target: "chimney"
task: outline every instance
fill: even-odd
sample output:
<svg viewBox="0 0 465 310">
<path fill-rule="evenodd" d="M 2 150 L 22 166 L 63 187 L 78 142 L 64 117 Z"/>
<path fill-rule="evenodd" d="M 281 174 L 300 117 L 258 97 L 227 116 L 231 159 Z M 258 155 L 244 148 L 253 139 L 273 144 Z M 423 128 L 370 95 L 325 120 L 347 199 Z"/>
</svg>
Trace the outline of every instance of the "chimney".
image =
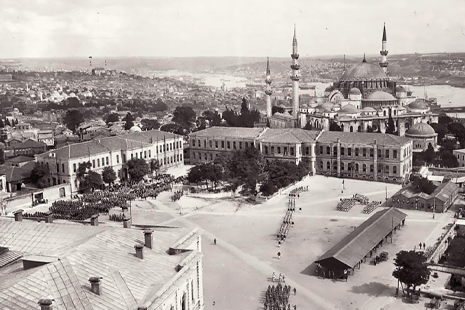
<svg viewBox="0 0 465 310">
<path fill-rule="evenodd" d="M 49 211 L 45 213 L 45 222 L 48 223 L 53 223 L 53 215 L 51 211 Z"/>
<path fill-rule="evenodd" d="M 15 221 L 22 221 L 23 219 L 23 211 L 24 210 L 20 209 L 18 210 L 14 212 L 13 212 L 15 219 Z"/>
<path fill-rule="evenodd" d="M 135 245 L 134 247 L 136 251 L 136 257 L 142 259 L 143 259 L 143 248 L 145 247 L 139 244 Z"/>
<path fill-rule="evenodd" d="M 124 218 L 123 221 L 123 227 L 126 228 L 131 228 L 131 218 Z"/>
<path fill-rule="evenodd" d="M 91 219 L 91 226 L 98 226 L 98 216 L 100 215 L 96 214 L 92 216 Z"/>
<path fill-rule="evenodd" d="M 101 285 L 101 281 L 102 277 L 90 277 L 89 280 L 91 284 L 91 291 L 97 295 L 101 295 L 101 289 L 102 291 Z"/>
<path fill-rule="evenodd" d="M 146 229 L 145 231 L 144 229 L 145 245 L 145 246 L 151 249 L 152 249 L 152 245 L 153 241 L 152 234 L 153 231 L 150 229 Z"/>
<path fill-rule="evenodd" d="M 40 309 L 43 310 L 53 310 L 53 306 L 52 301 L 53 303 L 54 299 L 42 298 L 44 299 L 40 299 L 38 303 L 40 305 Z"/>
</svg>

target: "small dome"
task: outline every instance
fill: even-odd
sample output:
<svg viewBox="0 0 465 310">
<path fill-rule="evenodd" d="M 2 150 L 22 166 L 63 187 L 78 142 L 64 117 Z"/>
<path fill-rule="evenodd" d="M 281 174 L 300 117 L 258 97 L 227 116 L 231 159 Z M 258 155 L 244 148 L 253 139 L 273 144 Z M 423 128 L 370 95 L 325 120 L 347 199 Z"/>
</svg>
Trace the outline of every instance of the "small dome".
<svg viewBox="0 0 465 310">
<path fill-rule="evenodd" d="M 358 109 L 354 106 L 350 104 L 348 104 L 344 106 L 339 110 L 340 115 L 341 114 L 351 114 L 358 113 Z"/>
<path fill-rule="evenodd" d="M 332 110 L 333 108 L 333 104 L 329 102 L 326 102 L 318 106 L 319 110 L 322 111 L 328 112 Z"/>
<path fill-rule="evenodd" d="M 406 132 L 406 135 L 415 136 L 421 136 L 428 137 L 436 135 L 436 134 L 433 128 L 429 125 L 425 123 L 418 123 L 414 125 Z"/>
<path fill-rule="evenodd" d="M 428 106 L 426 102 L 422 99 L 418 99 L 408 105 L 409 108 L 411 109 L 415 109 L 424 110 L 428 109 Z"/>
<path fill-rule="evenodd" d="M 378 101 L 392 101 L 397 100 L 395 97 L 388 93 L 383 91 L 375 91 L 367 97 L 367 100 Z"/>
<path fill-rule="evenodd" d="M 395 90 L 397 91 L 395 92 L 406 92 L 406 89 L 402 86 L 398 85 L 400 86 L 397 86 Z"/>
<path fill-rule="evenodd" d="M 361 95 L 361 93 L 359 89 L 355 87 L 351 89 L 350 88 L 349 95 Z"/>
<path fill-rule="evenodd" d="M 372 108 L 374 107 L 370 107 L 366 106 L 368 107 L 363 108 L 362 111 L 369 112 L 376 112 L 376 109 Z"/>
<path fill-rule="evenodd" d="M 308 108 L 308 104 L 305 103 L 301 105 L 300 108 Z"/>
<path fill-rule="evenodd" d="M 308 105 L 312 108 L 314 108 L 318 106 L 318 103 L 314 102 L 313 102 Z"/>
<path fill-rule="evenodd" d="M 133 126 L 128 130 L 131 132 L 140 132 L 142 131 L 141 128 L 135 125 Z"/>
</svg>

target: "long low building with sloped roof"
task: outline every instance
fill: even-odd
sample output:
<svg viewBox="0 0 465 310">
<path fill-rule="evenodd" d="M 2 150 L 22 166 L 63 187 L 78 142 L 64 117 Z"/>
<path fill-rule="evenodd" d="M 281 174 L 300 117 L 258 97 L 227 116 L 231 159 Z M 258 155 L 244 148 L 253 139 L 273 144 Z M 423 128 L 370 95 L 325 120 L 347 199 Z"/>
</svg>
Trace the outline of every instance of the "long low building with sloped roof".
<svg viewBox="0 0 465 310">
<path fill-rule="evenodd" d="M 344 270 L 353 269 L 361 264 L 367 257 L 371 256 L 376 249 L 396 230 L 405 224 L 406 214 L 395 208 L 390 208 L 378 212 L 373 215 L 364 222 L 332 248 L 315 261 L 328 274 L 331 270 L 337 278 L 343 274 Z"/>
</svg>

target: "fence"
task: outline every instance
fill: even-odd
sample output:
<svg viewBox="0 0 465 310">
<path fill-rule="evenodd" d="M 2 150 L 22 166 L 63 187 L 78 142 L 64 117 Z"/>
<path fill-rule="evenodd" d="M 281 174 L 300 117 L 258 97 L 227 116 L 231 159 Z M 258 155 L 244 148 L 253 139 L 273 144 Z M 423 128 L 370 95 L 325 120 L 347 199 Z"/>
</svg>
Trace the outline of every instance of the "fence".
<svg viewBox="0 0 465 310">
<path fill-rule="evenodd" d="M 437 263 L 446 250 L 449 245 L 449 242 L 447 241 L 449 237 L 454 238 L 456 234 L 456 232 L 455 228 L 457 223 L 455 221 L 448 230 L 448 231 L 441 236 L 438 241 L 433 248 L 433 250 L 429 256 L 427 260 L 429 264 L 437 264 Z"/>
<path fill-rule="evenodd" d="M 460 275 L 465 276 L 465 269 L 463 268 L 454 267 L 450 267 L 442 265 L 435 264 L 431 264 L 427 267 L 430 269 L 434 271 L 438 271 L 447 273 Z"/>
</svg>

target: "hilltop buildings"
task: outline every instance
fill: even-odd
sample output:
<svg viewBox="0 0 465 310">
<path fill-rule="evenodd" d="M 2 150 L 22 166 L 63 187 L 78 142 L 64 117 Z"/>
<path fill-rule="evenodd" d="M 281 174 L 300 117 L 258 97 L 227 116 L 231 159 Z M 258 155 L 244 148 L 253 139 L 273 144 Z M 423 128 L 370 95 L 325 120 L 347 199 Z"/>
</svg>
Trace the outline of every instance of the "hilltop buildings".
<svg viewBox="0 0 465 310">
<path fill-rule="evenodd" d="M 314 129 L 321 129 L 330 130 L 331 125 L 336 125 L 344 132 L 377 132 L 386 133 L 390 117 L 394 123 L 394 130 L 400 136 L 404 136 L 406 131 L 412 126 L 418 123 L 430 123 L 437 122 L 438 115 L 431 112 L 429 107 L 425 100 L 409 97 L 406 89 L 399 85 L 388 76 L 387 47 L 386 30 L 384 26 L 382 41 L 381 60 L 379 64 L 368 63 L 364 57 L 362 62 L 346 70 L 340 78 L 325 90 L 323 98 L 314 98 L 308 103 L 300 104 L 299 81 L 300 79 L 296 33 L 295 28 L 293 40 L 291 73 L 292 87 L 292 115 L 286 112 L 272 115 L 271 102 L 271 73 L 268 61 L 266 75 L 266 121 L 272 128 L 294 128 L 303 127 L 307 125 Z M 264 120 L 259 123 L 264 124 Z"/>
<path fill-rule="evenodd" d="M 190 164 L 212 161 L 221 153 L 253 147 L 258 148 L 267 160 L 287 160 L 298 164 L 305 159 L 309 164 L 311 173 L 329 175 L 340 177 L 357 178 L 372 180 L 401 182 L 411 174 L 412 166 L 413 142 L 408 138 L 378 133 L 355 133 L 319 131 L 310 131 L 298 128 L 246 128 L 213 127 L 189 134 L 190 144 Z"/>
<path fill-rule="evenodd" d="M 15 220 L 0 218 L 0 280 L 0 309 L 39 309 L 43 310 L 56 309 L 108 310 L 147 309 L 172 310 L 176 309 L 189 310 L 204 310 L 203 291 L 203 272 L 200 234 L 195 229 L 177 228 L 161 228 L 144 230 L 110 226 L 84 226 L 77 224 L 40 223 L 35 221 L 19 221 L 22 217 L 18 213 Z"/>
</svg>

